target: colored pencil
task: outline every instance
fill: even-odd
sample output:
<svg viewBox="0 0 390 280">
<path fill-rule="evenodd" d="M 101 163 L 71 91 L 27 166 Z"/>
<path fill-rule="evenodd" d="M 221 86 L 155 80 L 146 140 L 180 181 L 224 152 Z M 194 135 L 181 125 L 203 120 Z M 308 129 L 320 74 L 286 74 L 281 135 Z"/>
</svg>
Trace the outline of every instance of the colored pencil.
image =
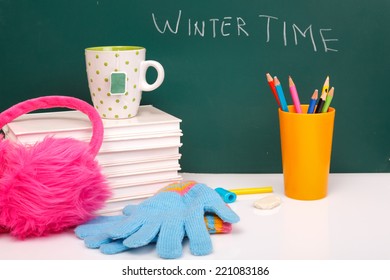
<svg viewBox="0 0 390 280">
<path fill-rule="evenodd" d="M 317 104 L 317 106 L 315 112 L 316 113 L 321 113 L 322 111 L 322 109 L 326 100 L 327 92 L 325 91 L 323 91 L 319 100 Z"/>
<path fill-rule="evenodd" d="M 323 86 L 322 91 L 323 92 L 325 91 L 327 94 L 329 91 L 329 77 L 328 75 L 325 81 Z"/>
<path fill-rule="evenodd" d="M 295 109 L 296 113 L 302 113 L 301 107 L 300 106 L 300 102 L 297 90 L 295 85 L 291 77 L 289 75 L 289 86 L 290 92 Z"/>
<path fill-rule="evenodd" d="M 267 81 L 270 87 L 275 99 L 277 102 L 279 108 L 281 108 L 281 106 L 278 96 L 275 86 L 274 81 L 270 74 L 268 72 L 266 75 Z"/>
<path fill-rule="evenodd" d="M 280 83 L 280 82 L 276 76 L 274 77 L 274 81 L 275 87 L 278 95 L 279 101 L 280 99 L 281 108 L 282 110 L 287 112 L 289 111 L 287 105 L 287 104 L 282 87 Z"/>
<path fill-rule="evenodd" d="M 334 87 L 332 87 L 327 95 L 326 100 L 323 107 L 321 112 L 324 113 L 328 111 L 330 104 L 333 98 L 334 92 Z"/>
<path fill-rule="evenodd" d="M 309 107 L 307 112 L 308 114 L 312 114 L 314 111 L 315 107 L 318 97 L 318 90 L 316 89 L 313 94 L 310 100 Z"/>
</svg>

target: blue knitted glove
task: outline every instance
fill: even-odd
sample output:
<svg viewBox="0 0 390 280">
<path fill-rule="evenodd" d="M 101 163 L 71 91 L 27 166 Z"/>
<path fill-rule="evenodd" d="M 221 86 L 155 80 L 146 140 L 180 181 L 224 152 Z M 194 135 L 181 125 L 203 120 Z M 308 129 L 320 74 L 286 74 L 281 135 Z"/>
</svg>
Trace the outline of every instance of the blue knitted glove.
<svg viewBox="0 0 390 280">
<path fill-rule="evenodd" d="M 99 216 L 92 220 L 84 224 L 79 226 L 74 230 L 77 237 L 84 240 L 85 244 L 88 248 L 95 249 L 100 248 L 100 251 L 105 254 L 115 254 L 130 250 L 130 248 L 123 245 L 123 239 L 117 239 L 115 240 L 108 236 L 106 232 L 115 226 L 115 224 L 124 220 L 125 219 L 125 215 L 130 216 L 132 210 L 136 209 L 136 205 L 129 205 L 122 210 L 124 215 L 114 216 Z M 232 225 L 230 223 L 224 222 L 217 216 L 215 214 L 205 213 L 204 222 L 210 234 L 217 234 L 230 233 L 232 229 Z M 157 236 L 150 242 L 153 243 L 157 241 Z"/>
<path fill-rule="evenodd" d="M 165 258 L 176 258 L 181 256 L 182 252 L 182 240 L 186 234 L 190 241 L 190 249 L 192 254 L 197 255 L 204 255 L 209 254 L 212 250 L 212 245 L 208 230 L 204 221 L 204 215 L 206 212 L 213 213 L 220 217 L 225 223 L 234 223 L 239 221 L 239 217 L 226 205 L 218 194 L 213 190 L 202 184 L 198 184 L 195 182 L 183 182 L 170 185 L 160 191 L 159 193 L 137 206 L 129 217 L 124 217 L 119 221 L 115 222 L 103 230 L 104 239 L 100 239 L 100 245 L 95 238 L 85 240 L 87 247 L 100 247 L 103 253 L 111 253 L 105 250 L 109 247 L 111 252 L 119 249 L 118 244 L 126 246 L 128 248 L 137 248 L 153 242 L 157 236 L 157 252 L 160 257 Z"/>
<path fill-rule="evenodd" d="M 189 240 L 191 253 L 195 255 L 205 255 L 211 253 L 212 247 L 210 236 L 204 223 L 203 217 L 206 212 L 214 213 L 224 221 L 230 223 L 234 223 L 239 221 L 239 217 L 225 204 L 220 196 L 212 189 L 202 184 L 190 181 L 172 184 L 161 190 L 158 194 L 139 205 L 131 216 L 123 221 L 116 224 L 114 228 L 106 233 L 113 239 L 124 238 L 123 245 L 131 248 L 135 248 L 143 246 L 149 243 L 158 235 L 157 244 L 156 246 L 158 255 L 163 258 L 176 258 L 181 256 L 182 252 L 182 240 L 186 234 Z"/>
<path fill-rule="evenodd" d="M 84 224 L 79 226 L 75 228 L 75 233 L 77 237 L 84 240 L 85 245 L 89 248 L 93 249 L 100 248 L 101 252 L 107 254 L 114 254 L 122 252 L 129 250 L 130 249 L 122 244 L 123 239 L 114 240 L 108 236 L 105 232 L 111 228 L 117 223 L 123 221 L 126 217 L 131 215 L 131 211 L 136 205 L 129 205 L 122 211 L 124 215 L 112 216 L 99 216 L 92 220 Z"/>
</svg>

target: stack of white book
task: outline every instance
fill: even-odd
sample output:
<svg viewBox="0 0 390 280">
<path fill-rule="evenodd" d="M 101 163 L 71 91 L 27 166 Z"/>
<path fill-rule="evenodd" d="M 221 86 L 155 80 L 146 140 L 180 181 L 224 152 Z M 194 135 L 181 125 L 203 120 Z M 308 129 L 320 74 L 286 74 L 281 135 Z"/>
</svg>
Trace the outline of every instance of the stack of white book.
<svg viewBox="0 0 390 280">
<path fill-rule="evenodd" d="M 138 115 L 129 119 L 111 120 L 103 119 L 104 129 L 104 138 L 102 146 L 96 158 L 102 167 L 102 173 L 106 176 L 113 193 L 112 197 L 108 200 L 106 206 L 98 214 L 118 213 L 127 204 L 137 203 L 155 194 L 158 190 L 172 182 L 181 180 L 182 178 L 179 173 L 180 167 L 179 161 L 181 157 L 180 151 L 182 132 L 180 128 L 181 120 L 150 105 L 140 107 Z M 49 135 L 57 137 L 69 137 L 88 142 L 91 137 L 91 124 L 87 116 L 78 111 L 62 111 L 60 112 L 30 113 L 18 118 L 4 128 L 6 138 L 25 144 L 33 144 Z"/>
</svg>

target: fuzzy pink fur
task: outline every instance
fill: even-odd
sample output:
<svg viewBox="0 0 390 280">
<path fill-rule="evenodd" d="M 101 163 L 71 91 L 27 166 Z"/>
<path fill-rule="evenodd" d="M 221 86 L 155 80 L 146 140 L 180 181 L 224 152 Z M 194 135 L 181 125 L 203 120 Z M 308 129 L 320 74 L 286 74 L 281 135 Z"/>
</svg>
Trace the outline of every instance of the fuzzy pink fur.
<svg viewBox="0 0 390 280">
<path fill-rule="evenodd" d="M 39 236 L 62 231 L 70 227 L 76 226 L 92 218 L 97 210 L 101 209 L 111 193 L 106 181 L 95 158 L 102 144 L 104 130 L 101 118 L 97 112 L 90 104 L 77 98 L 66 96 L 42 96 L 19 103 L 11 107 L 0 114 L 0 128 L 23 114 L 39 109 L 61 107 L 79 110 L 88 116 L 92 124 L 92 137 L 90 143 L 85 143 L 71 138 L 59 139 L 48 137 L 43 141 L 28 147 L 5 140 L 0 133 L 0 232 L 8 232 L 21 239 L 28 237 Z"/>
<path fill-rule="evenodd" d="M 28 237 L 45 235 L 49 233 L 60 232 L 67 228 L 81 224 L 92 218 L 96 210 L 101 209 L 111 193 L 104 177 L 101 173 L 100 167 L 88 148 L 88 144 L 71 138 L 58 139 L 49 137 L 43 141 L 29 147 L 24 146 L 4 140 L 0 142 L 0 225 L 1 231 L 8 231 L 13 235 L 22 239 Z"/>
</svg>

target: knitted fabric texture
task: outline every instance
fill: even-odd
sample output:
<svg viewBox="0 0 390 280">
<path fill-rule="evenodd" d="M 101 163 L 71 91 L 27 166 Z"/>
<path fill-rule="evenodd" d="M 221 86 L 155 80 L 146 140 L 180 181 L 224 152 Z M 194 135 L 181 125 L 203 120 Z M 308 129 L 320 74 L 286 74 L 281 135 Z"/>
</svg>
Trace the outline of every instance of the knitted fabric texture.
<svg viewBox="0 0 390 280">
<path fill-rule="evenodd" d="M 130 205 L 124 209 L 128 216 L 102 230 L 102 235 L 92 234 L 91 238 L 85 238 L 86 247 L 99 248 L 104 253 L 110 254 L 126 249 L 120 246 L 130 248 L 137 248 L 158 240 L 156 246 L 158 255 L 163 258 L 179 258 L 182 254 L 182 241 L 185 236 L 189 238 L 190 250 L 193 255 L 206 255 L 212 252 L 212 245 L 209 232 L 230 232 L 231 228 L 229 224 L 238 222 L 239 218 L 223 201 L 215 191 L 205 185 L 192 182 L 181 182 L 169 185 L 154 196 L 146 200 L 136 207 Z M 82 237 L 83 225 L 76 230 L 76 234 Z M 220 217 L 221 223 L 215 216 Z"/>
<path fill-rule="evenodd" d="M 231 232 L 232 227 L 231 223 L 227 223 L 222 220 L 216 215 L 209 213 L 205 213 L 204 218 L 205 224 L 209 233 L 227 233 Z M 173 192 L 178 194 L 182 196 L 186 195 L 197 183 L 196 181 L 186 181 L 182 182 L 174 182 L 160 190 L 159 192 Z"/>
<path fill-rule="evenodd" d="M 75 229 L 75 233 L 78 238 L 83 239 L 86 246 L 91 249 L 100 249 L 101 252 L 105 254 L 116 254 L 130 250 L 130 248 L 123 245 L 124 239 L 117 239 L 115 240 L 107 236 L 106 232 L 113 228 L 118 222 L 122 222 L 125 218 L 124 214 L 115 216 L 99 216 L 84 224 L 79 226 Z M 206 213 L 204 217 L 204 221 L 208 231 L 211 234 L 219 234 L 230 233 L 232 229 L 232 224 L 222 221 L 217 215 Z M 157 242 L 158 234 L 157 236 L 149 243 L 153 243 Z"/>
<path fill-rule="evenodd" d="M 232 230 L 232 224 L 227 222 L 225 222 L 217 216 L 218 215 L 206 213 L 204 217 L 204 221 L 207 229 L 209 233 L 213 234 L 230 233 Z"/>
<path fill-rule="evenodd" d="M 165 187 L 160 190 L 159 193 L 162 192 L 173 192 L 178 194 L 181 196 L 183 196 L 187 194 L 197 183 L 194 181 L 187 181 L 183 182 L 176 182 L 172 183 Z"/>
</svg>

